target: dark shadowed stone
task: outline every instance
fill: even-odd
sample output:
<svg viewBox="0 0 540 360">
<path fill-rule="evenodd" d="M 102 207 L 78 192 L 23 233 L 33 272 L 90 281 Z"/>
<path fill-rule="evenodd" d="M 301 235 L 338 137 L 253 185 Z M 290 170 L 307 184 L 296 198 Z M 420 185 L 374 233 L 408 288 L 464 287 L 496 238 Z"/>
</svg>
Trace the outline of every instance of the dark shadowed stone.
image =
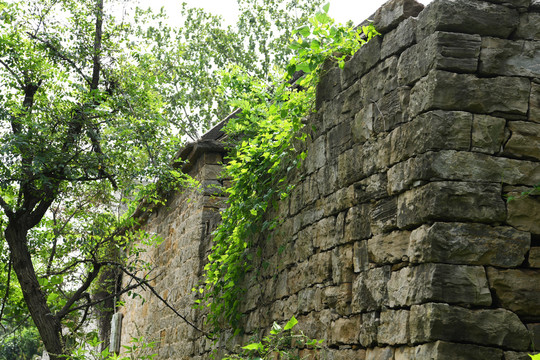
<svg viewBox="0 0 540 360">
<path fill-rule="evenodd" d="M 529 356 L 529 352 L 522 352 L 505 351 L 504 354 L 504 360 L 531 360 L 531 357 Z M 530 352 L 532 354 L 535 352 Z"/>
<path fill-rule="evenodd" d="M 405 85 L 411 84 L 427 74 L 430 70 L 435 69 L 453 71 L 461 73 L 472 73 L 476 71 L 478 66 L 478 58 L 481 46 L 481 37 L 477 35 L 443 32 L 437 31 L 421 41 L 417 44 L 405 50 L 400 57 L 398 65 L 398 82 Z"/>
<path fill-rule="evenodd" d="M 471 113 L 452 111 L 453 112 L 437 111 L 431 111 L 417 117 L 413 120 L 393 130 L 391 134 L 391 141 L 390 164 L 404 160 L 412 156 L 429 151 L 448 149 L 463 150 L 469 150 L 470 146 L 472 121 L 473 117 Z"/>
<path fill-rule="evenodd" d="M 369 238 L 371 234 L 370 220 L 369 205 L 363 204 L 364 205 L 355 206 L 348 210 L 345 220 L 345 237 L 347 241 L 360 240 Z"/>
<path fill-rule="evenodd" d="M 435 0 L 422 11 L 418 17 L 417 32 L 417 37 L 418 41 L 428 36 L 436 31 L 461 32 L 506 38 L 515 30 L 519 22 L 519 15 L 517 10 L 503 6 L 480 1 L 456 0 L 451 1 L 445 0 Z"/>
<path fill-rule="evenodd" d="M 532 269 L 506 269 L 502 270 L 490 267 L 487 270 L 489 285 L 494 294 L 494 302 L 500 306 L 510 310 L 514 312 L 521 317 L 540 317 L 540 270 Z"/>
<path fill-rule="evenodd" d="M 540 0 L 531 0 L 531 2 L 530 9 L 536 11 L 540 11 Z"/>
<path fill-rule="evenodd" d="M 430 263 L 412 267 L 407 267 L 392 273 L 391 278 L 388 283 L 388 307 L 400 307 L 434 301 L 455 304 L 460 304 L 482 306 L 490 306 L 492 301 L 485 273 L 484 267 L 480 266 L 453 265 L 447 264 L 434 264 Z"/>
<path fill-rule="evenodd" d="M 521 265 L 530 246 L 531 238 L 530 233 L 516 230 L 511 227 L 493 227 L 488 225 L 468 223 L 435 223 L 431 225 L 424 225 L 411 232 L 408 256 L 411 263 L 419 263 L 440 262 L 456 264 L 489 265 L 503 267 L 513 267 Z"/>
<path fill-rule="evenodd" d="M 334 158 L 352 146 L 351 122 L 348 121 L 338 124 L 329 131 L 326 137 L 326 153 L 329 158 Z"/>
<path fill-rule="evenodd" d="M 345 63 L 342 73 L 342 86 L 344 89 L 350 86 L 377 64 L 380 58 L 380 52 L 382 41 L 382 37 L 378 36 L 372 39 L 355 53 L 350 60 Z"/>
<path fill-rule="evenodd" d="M 482 359 L 497 360 L 502 360 L 503 351 L 499 349 L 469 344 L 449 343 L 450 342 L 437 341 L 437 342 L 420 345 L 413 348 L 403 347 L 396 349 L 394 360 L 428 359 L 447 360 L 478 360 Z"/>
<path fill-rule="evenodd" d="M 458 110 L 487 114 L 498 113 L 526 115 L 528 110 L 530 83 L 529 79 L 514 77 L 479 78 L 473 75 L 452 73 L 444 71 L 432 70 L 427 76 L 418 81 L 411 91 L 410 104 L 410 114 L 413 116 L 424 111 L 433 109 Z"/>
<path fill-rule="evenodd" d="M 517 121 L 510 121 L 508 124 L 508 129 L 510 130 L 511 134 L 510 138 L 505 145 L 503 154 L 509 155 L 522 158 L 532 158 L 540 160 L 540 123 L 536 123 Z"/>
<path fill-rule="evenodd" d="M 511 7 L 524 8 L 528 8 L 531 2 L 531 0 L 486 0 L 486 1 L 497 4 L 500 4 Z"/>
<path fill-rule="evenodd" d="M 530 107 L 529 112 L 529 117 L 528 119 L 533 122 L 540 123 L 540 84 L 535 83 L 531 83 Z"/>
<path fill-rule="evenodd" d="M 388 300 L 387 287 L 387 283 L 390 278 L 391 270 L 389 265 L 364 271 L 358 274 L 356 279 L 353 284 L 353 299 L 351 304 L 353 313 L 379 310 L 382 306 L 387 304 Z"/>
<path fill-rule="evenodd" d="M 531 335 L 532 341 L 532 346 L 531 348 L 535 349 L 539 349 L 540 341 L 540 323 L 530 323 L 526 325 Z"/>
<path fill-rule="evenodd" d="M 353 271 L 356 273 L 367 270 L 369 267 L 369 260 L 367 244 L 366 239 L 361 241 L 355 241 L 353 248 Z"/>
<path fill-rule="evenodd" d="M 532 188 L 521 188 L 509 191 L 508 195 L 516 197 L 516 199 L 512 200 L 507 203 L 507 218 L 506 222 L 517 229 L 531 232 L 535 234 L 540 234 L 540 214 L 540 196 L 530 196 L 524 197 L 520 194 L 524 191 L 530 191 Z"/>
<path fill-rule="evenodd" d="M 368 240 L 368 252 L 370 261 L 377 264 L 388 264 L 397 263 L 408 260 L 406 258 L 409 245 L 410 231 L 396 231 L 391 233 L 378 235 Z"/>
<path fill-rule="evenodd" d="M 391 0 L 387 2 L 376 11 L 372 18 L 375 26 L 378 31 L 385 34 L 394 28 L 398 26 L 398 24 L 407 18 L 416 16 L 423 10 L 424 6 L 414 0 Z"/>
<path fill-rule="evenodd" d="M 397 76 L 397 70 L 398 56 L 392 56 L 381 62 L 361 79 L 361 83 L 364 91 L 362 102 L 365 107 L 372 103 L 376 102 L 385 95 L 398 87 Z"/>
<path fill-rule="evenodd" d="M 319 109 L 321 108 L 323 102 L 331 100 L 335 98 L 342 90 L 341 86 L 341 82 L 340 75 L 341 69 L 336 67 L 328 70 L 321 75 L 320 80 L 317 86 L 316 93 L 316 108 Z"/>
<path fill-rule="evenodd" d="M 536 162 L 490 156 L 485 154 L 450 150 L 435 152 L 427 152 L 397 164 L 388 170 L 388 194 L 395 194 L 425 183 L 433 179 L 490 182 L 495 183 L 500 182 L 515 185 L 521 184 L 533 186 L 540 183 L 540 163 Z"/>
<path fill-rule="evenodd" d="M 540 40 L 540 13 L 525 13 L 520 15 L 520 23 L 515 35 L 516 38 L 531 40 Z"/>
<path fill-rule="evenodd" d="M 371 176 L 354 184 L 355 187 L 356 199 L 359 203 L 368 202 L 372 200 L 378 200 L 388 196 L 387 189 L 387 173 L 385 172 L 383 173 L 378 173 Z"/>
<path fill-rule="evenodd" d="M 540 247 L 532 247 L 530 250 L 528 260 L 529 266 L 533 268 L 540 268 Z M 538 345 L 540 346 L 540 341 L 538 341 Z M 540 328 L 539 330 L 539 337 L 540 335 Z"/>
<path fill-rule="evenodd" d="M 505 203 L 501 195 L 501 184 L 491 184 L 456 182 L 433 182 L 398 195 L 398 203 L 397 224 L 399 228 L 406 228 L 427 222 L 440 220 L 445 221 L 499 222 L 505 221 L 506 215 Z"/>
<path fill-rule="evenodd" d="M 400 23 L 398 27 L 387 34 L 384 37 L 381 49 L 381 58 L 383 59 L 387 57 L 401 52 L 410 46 L 415 43 L 415 35 L 417 18 L 411 17 Z"/>
<path fill-rule="evenodd" d="M 412 343 L 418 343 L 442 340 L 453 342 L 464 342 L 490 346 L 496 346 L 519 351 L 526 351 L 530 342 L 528 331 L 517 315 L 507 310 L 501 309 L 472 310 L 440 303 L 430 303 L 421 305 L 412 305 L 410 313 L 409 322 Z"/>
<path fill-rule="evenodd" d="M 533 77 L 540 77 L 540 42 L 520 40 L 522 41 L 516 41 L 493 38 L 482 38 L 482 47 L 480 55 L 480 63 L 479 70 L 480 74 L 487 75 L 522 76 Z"/>
</svg>

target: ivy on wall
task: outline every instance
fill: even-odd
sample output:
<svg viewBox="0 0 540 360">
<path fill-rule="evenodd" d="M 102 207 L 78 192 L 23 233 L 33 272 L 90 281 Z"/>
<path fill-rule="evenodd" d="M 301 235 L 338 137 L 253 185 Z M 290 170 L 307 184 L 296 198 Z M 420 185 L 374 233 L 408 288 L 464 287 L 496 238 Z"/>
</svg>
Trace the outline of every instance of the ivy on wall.
<svg viewBox="0 0 540 360">
<path fill-rule="evenodd" d="M 275 77 L 271 85 L 250 76 L 240 67 L 230 68 L 224 77 L 224 88 L 234 88 L 236 97 L 231 106 L 242 109 L 238 117 L 231 119 L 224 129 L 232 142 L 225 169 L 225 177 L 232 179 L 231 186 L 225 190 L 228 196 L 227 208 L 222 214 L 222 222 L 214 234 L 214 241 L 208 263 L 205 267 L 205 281 L 198 290 L 202 295 L 198 306 L 210 308 L 208 320 L 216 332 L 229 325 L 238 332 L 242 315 L 239 311 L 240 298 L 245 291 L 241 285 L 244 275 L 252 266 L 254 255 L 260 252 L 252 251 L 258 234 L 277 227 L 278 219 L 268 219 L 265 215 L 270 206 L 277 206 L 278 201 L 288 197 L 294 185 L 287 182 L 287 174 L 307 156 L 294 146 L 295 140 L 305 140 L 307 135 L 301 131 L 303 119 L 314 111 L 315 91 L 321 75 L 323 63 L 329 59 L 342 68 L 346 60 L 377 33 L 372 25 L 358 29 L 348 26 L 336 25 L 333 19 L 328 17 L 328 4 L 305 25 L 295 30 L 289 46 L 297 53 L 289 62 L 286 73 Z M 303 75 L 291 86 L 292 78 L 299 70 Z"/>
</svg>

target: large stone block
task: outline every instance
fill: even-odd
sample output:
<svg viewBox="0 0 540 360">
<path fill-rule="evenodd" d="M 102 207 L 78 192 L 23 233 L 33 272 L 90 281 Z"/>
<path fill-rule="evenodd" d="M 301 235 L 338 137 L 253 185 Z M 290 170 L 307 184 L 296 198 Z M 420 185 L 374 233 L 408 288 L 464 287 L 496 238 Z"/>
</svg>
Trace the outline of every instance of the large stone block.
<svg viewBox="0 0 540 360">
<path fill-rule="evenodd" d="M 390 135 L 390 165 L 395 163 L 424 152 L 449 149 L 469 151 L 471 142 L 472 114 L 464 112 L 450 111 L 452 112 L 438 111 L 431 111 L 417 117 L 417 118 L 393 130 Z"/>
<path fill-rule="evenodd" d="M 371 176 L 354 184 L 355 188 L 356 196 L 356 200 L 360 203 L 368 202 L 374 200 L 378 200 L 388 196 L 387 189 L 387 176 L 386 171 L 382 173 L 378 173 Z"/>
<path fill-rule="evenodd" d="M 540 43 L 532 41 L 519 40 L 521 41 L 492 38 L 483 38 L 482 43 L 482 48 L 480 54 L 480 61 L 479 72 L 483 75 L 525 76 L 530 77 L 540 77 Z"/>
<path fill-rule="evenodd" d="M 371 121 L 372 125 L 372 130 L 376 133 L 389 131 L 395 128 L 400 124 L 409 121 L 409 117 L 407 109 L 409 103 L 410 91 L 410 87 L 400 87 L 385 95 L 377 102 L 373 104 L 376 111 L 371 111 L 372 117 Z M 369 124 L 369 118 L 363 122 Z"/>
<path fill-rule="evenodd" d="M 369 205 L 363 204 L 352 208 L 348 210 L 345 220 L 345 238 L 349 241 L 368 239 L 371 235 L 371 229 L 369 211 Z"/>
<path fill-rule="evenodd" d="M 489 285 L 494 294 L 494 301 L 501 306 L 514 312 L 521 317 L 540 317 L 540 270 L 526 269 L 500 269 L 489 267 L 487 270 Z"/>
<path fill-rule="evenodd" d="M 421 305 L 415 305 L 411 307 L 409 319 L 411 342 L 416 343 L 431 342 L 439 340 L 454 342 L 463 342 L 489 346 L 503 347 L 509 349 L 520 351 L 524 351 L 528 349 L 530 343 L 529 332 L 515 313 L 502 309 L 472 310 L 440 303 L 430 303 Z"/>
<path fill-rule="evenodd" d="M 349 318 L 340 318 L 333 322 L 330 326 L 329 334 L 330 336 L 328 343 L 333 345 L 336 344 L 356 344 L 358 340 L 358 335 L 362 324 L 360 315 L 356 315 Z"/>
<path fill-rule="evenodd" d="M 433 179 L 487 182 L 511 184 L 512 185 L 523 184 L 532 186 L 540 182 L 540 163 L 536 162 L 496 157 L 479 153 L 446 150 L 438 152 L 428 152 L 394 165 L 388 172 L 388 194 L 395 194 L 427 182 Z"/>
<path fill-rule="evenodd" d="M 379 310 L 382 306 L 388 303 L 387 283 L 390 278 L 391 269 L 389 265 L 377 268 L 371 269 L 360 273 L 353 284 L 353 299 L 351 304 L 353 313 Z"/>
<path fill-rule="evenodd" d="M 535 122 L 536 123 L 540 123 L 540 84 L 535 83 L 531 83 L 531 90 L 529 110 L 529 121 Z"/>
<path fill-rule="evenodd" d="M 481 37 L 478 35 L 443 32 L 437 31 L 421 41 L 417 44 L 405 50 L 400 57 L 398 64 L 398 80 L 400 85 L 408 85 L 413 83 L 427 74 L 430 70 L 435 69 L 459 72 L 460 73 L 471 73 L 476 72 L 478 65 L 478 61 L 481 45 Z"/>
<path fill-rule="evenodd" d="M 398 87 L 397 75 L 397 70 L 398 56 L 392 56 L 379 63 L 378 65 L 361 78 L 361 85 L 363 89 L 363 97 L 362 102 L 364 107 L 374 102 L 376 102 L 385 95 Z"/>
<path fill-rule="evenodd" d="M 482 266 L 475 266 L 440 264 L 423 264 L 413 267 L 407 267 L 392 273 L 391 278 L 388 283 L 388 303 L 390 307 L 402 307 L 431 301 L 478 306 L 490 306 L 492 301 L 484 269 Z"/>
<path fill-rule="evenodd" d="M 408 256 L 411 263 L 421 263 L 440 262 L 456 264 L 487 265 L 502 267 L 513 267 L 521 265 L 530 246 L 531 238 L 529 233 L 516 230 L 511 227 L 493 227 L 488 225 L 467 223 L 435 223 L 431 225 L 424 225 L 411 232 Z"/>
<path fill-rule="evenodd" d="M 522 121 L 510 121 L 508 124 L 508 129 L 510 130 L 511 134 L 510 138 L 505 145 L 503 154 L 523 158 L 532 158 L 540 161 L 540 124 Z"/>
<path fill-rule="evenodd" d="M 326 70 L 321 77 L 316 90 L 316 108 L 319 109 L 322 107 L 323 102 L 332 100 L 340 93 L 342 89 L 341 84 L 341 69 L 336 67 Z"/>
<path fill-rule="evenodd" d="M 436 31 L 461 32 L 506 38 L 517 28 L 519 21 L 519 14 L 517 10 L 503 6 L 481 1 L 456 0 L 452 1 L 442 0 L 436 0 L 429 4 L 426 8 L 418 17 L 417 34 L 418 40 L 422 39 Z"/>
<path fill-rule="evenodd" d="M 502 222 L 506 217 L 506 211 L 505 204 L 501 196 L 501 184 L 495 184 L 452 182 L 433 182 L 398 195 L 398 204 L 397 224 L 399 228 L 405 228 L 424 223 L 438 220 L 447 221 L 498 222 Z"/>
<path fill-rule="evenodd" d="M 377 64 L 380 58 L 380 53 L 382 41 L 382 37 L 378 36 L 370 40 L 367 44 L 363 46 L 354 54 L 350 60 L 345 63 L 342 73 L 342 88 L 347 88 L 353 84 Z"/>
<path fill-rule="evenodd" d="M 531 40 L 540 40 L 540 13 L 535 13 L 529 12 L 527 13 L 521 14 L 520 18 L 520 22 L 517 30 L 515 36 L 517 38 Z"/>
<path fill-rule="evenodd" d="M 365 360 L 393 360 L 394 358 L 394 348 L 388 347 L 374 347 L 376 348 L 367 349 L 366 352 L 366 356 Z"/>
<path fill-rule="evenodd" d="M 380 313 L 380 323 L 377 334 L 377 340 L 379 344 L 387 344 L 391 345 L 406 344 L 409 342 L 409 310 L 387 310 Z"/>
<path fill-rule="evenodd" d="M 528 262 L 530 267 L 533 268 L 540 268 L 540 247 L 532 247 L 530 250 L 528 258 Z M 540 339 L 537 344 L 540 345 Z"/>
<path fill-rule="evenodd" d="M 477 360 L 482 359 L 501 360 L 503 355 L 503 351 L 499 349 L 469 344 L 463 344 L 440 341 L 420 345 L 412 348 L 408 347 L 401 347 L 395 350 L 394 360 L 428 359 L 445 360 Z"/>
<path fill-rule="evenodd" d="M 424 6 L 414 0 L 390 0 L 378 9 L 372 17 L 374 24 L 378 31 L 384 34 L 397 27 L 400 22 L 410 17 L 415 17 L 423 10 Z"/>
<path fill-rule="evenodd" d="M 398 27 L 385 35 L 382 43 L 381 52 L 381 58 L 383 59 L 387 57 L 401 52 L 410 46 L 414 44 L 415 40 L 416 25 L 417 19 L 413 17 L 409 17 L 398 25 Z"/>
<path fill-rule="evenodd" d="M 530 232 L 534 234 L 540 234 L 540 210 L 540 196 L 529 196 L 523 197 L 521 194 L 521 190 L 530 190 L 528 187 L 514 192 L 512 191 L 507 194 L 511 196 L 517 197 L 507 203 L 507 218 L 506 222 L 517 229 Z"/>
<path fill-rule="evenodd" d="M 521 352 L 505 351 L 504 354 L 504 360 L 531 360 L 531 355 L 530 357 L 529 352 Z"/>
<path fill-rule="evenodd" d="M 495 115 L 499 114 L 526 115 L 528 110 L 530 83 L 529 79 L 514 77 L 479 78 L 474 75 L 466 74 L 459 74 L 436 70 L 431 70 L 427 76 L 418 81 L 411 91 L 410 100 L 410 114 L 413 116 L 422 112 L 435 109 L 468 111 L 475 113 L 491 114 Z"/>
<path fill-rule="evenodd" d="M 504 131 L 506 123 L 506 119 L 484 115 L 479 115 L 475 114 L 473 118 L 473 125 L 471 137 L 472 146 L 471 151 L 493 154 L 499 152 L 501 148 L 505 135 Z"/>
<path fill-rule="evenodd" d="M 397 198 L 395 197 L 380 200 L 370 205 L 370 215 L 371 229 L 373 234 L 378 234 L 390 231 L 396 228 L 397 222 L 396 223 L 397 207 Z"/>
<path fill-rule="evenodd" d="M 359 336 L 359 340 L 360 344 L 364 347 L 373 347 L 377 342 L 378 327 L 380 323 L 380 312 L 369 312 L 362 314 L 362 326 L 360 330 Z"/>
<path fill-rule="evenodd" d="M 408 260 L 407 254 L 408 252 L 410 232 L 408 231 L 396 231 L 391 233 L 377 235 L 367 241 L 368 256 L 371 262 L 378 264 L 388 264 L 397 263 Z"/>
</svg>

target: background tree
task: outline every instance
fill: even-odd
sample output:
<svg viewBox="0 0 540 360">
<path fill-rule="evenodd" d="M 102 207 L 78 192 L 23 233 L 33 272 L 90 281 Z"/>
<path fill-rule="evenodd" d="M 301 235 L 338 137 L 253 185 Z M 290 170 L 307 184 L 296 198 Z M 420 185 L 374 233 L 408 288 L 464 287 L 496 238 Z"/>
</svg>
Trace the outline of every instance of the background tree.
<svg viewBox="0 0 540 360">
<path fill-rule="evenodd" d="M 52 360 L 69 353 L 70 338 L 84 329 L 89 307 L 112 296 L 102 296 L 97 301 L 90 293 L 94 282 L 106 271 L 116 267 L 132 277 L 122 290 L 115 284 L 110 294 L 132 289 L 146 280 L 133 275 L 144 265 L 137 261 L 138 248 L 131 247 L 135 261 L 129 262 L 124 251 L 134 237 L 151 242 L 147 234 L 123 231 L 134 223 L 129 217 L 135 206 L 122 203 L 122 199 L 136 199 L 155 193 L 157 180 L 164 191 L 174 189 L 184 177 L 169 167 L 185 133 L 194 137 L 230 111 L 227 100 L 235 94 L 220 85 L 220 70 L 236 63 L 261 78 L 268 78 L 273 66 L 280 66 L 287 55 L 279 50 L 293 27 L 303 22 L 318 2 L 272 0 L 250 8 L 248 0 L 240 1 L 242 13 L 238 27 L 222 28 L 221 19 L 196 9 L 184 9 L 185 25 L 180 30 L 164 25 L 163 15 L 137 10 L 132 24 L 110 16 L 112 9 L 101 0 L 40 0 L 4 2 L 0 0 L 0 199 L 0 245 L 4 256 L 1 270 L 6 280 L 0 323 L 5 324 L 17 317 L 9 318 L 7 309 L 19 309 L 14 312 L 24 319 L 27 310 Z M 272 25 L 277 18 L 284 20 Z"/>
</svg>

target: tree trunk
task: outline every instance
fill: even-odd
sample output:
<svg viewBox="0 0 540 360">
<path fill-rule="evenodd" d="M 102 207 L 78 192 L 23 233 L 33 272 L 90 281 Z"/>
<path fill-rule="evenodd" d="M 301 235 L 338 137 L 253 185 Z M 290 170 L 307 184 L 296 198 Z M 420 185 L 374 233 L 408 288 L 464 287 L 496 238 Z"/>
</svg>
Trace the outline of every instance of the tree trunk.
<svg viewBox="0 0 540 360">
<path fill-rule="evenodd" d="M 13 262 L 13 268 L 19 281 L 25 301 L 28 307 L 31 316 L 39 332 L 45 348 L 49 354 L 51 360 L 58 360 L 64 353 L 64 348 L 62 339 L 60 322 L 51 312 L 47 304 L 45 296 L 41 289 L 33 266 L 31 256 L 27 244 L 27 240 L 28 228 L 22 222 L 10 221 L 5 231 L 5 237 L 10 249 Z"/>
</svg>

